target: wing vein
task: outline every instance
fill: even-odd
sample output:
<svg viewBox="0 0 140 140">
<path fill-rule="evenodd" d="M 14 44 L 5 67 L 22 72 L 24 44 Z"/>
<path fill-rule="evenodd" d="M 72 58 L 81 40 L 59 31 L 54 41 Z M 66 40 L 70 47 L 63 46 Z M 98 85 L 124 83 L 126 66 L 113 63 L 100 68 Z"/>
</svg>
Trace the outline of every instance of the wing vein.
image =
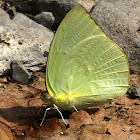
<svg viewBox="0 0 140 140">
<path fill-rule="evenodd" d="M 99 73 L 103 71 L 114 67 L 117 66 L 127 63 L 125 61 L 124 63 L 121 63 L 111 66 L 112 67 L 108 67 L 99 71 L 93 73 L 95 74 Z M 118 56 L 117 58 L 113 60 L 113 61 L 119 58 Z M 99 68 L 101 67 L 97 67 L 97 69 Z M 89 80 L 89 79 L 88 78 L 88 80 Z"/>
<path fill-rule="evenodd" d="M 122 79 L 123 80 L 128 78 L 117 78 L 115 79 L 107 79 L 97 80 L 88 82 L 86 83 L 91 83 L 95 82 L 102 81 L 115 80 L 121 80 Z"/>
<path fill-rule="evenodd" d="M 76 92 L 76 91 L 80 89 L 85 85 L 89 83 L 85 83 L 78 88 L 72 92 L 72 94 Z M 124 70 L 126 71 L 119 71 L 110 73 L 108 74 L 116 73 L 124 72 L 128 72 L 128 70 Z M 107 74 L 103 74 L 106 75 L 107 75 Z M 127 86 L 128 86 L 128 85 L 127 84 Z M 95 89 L 96 89 L 96 88 L 95 87 Z"/>
</svg>

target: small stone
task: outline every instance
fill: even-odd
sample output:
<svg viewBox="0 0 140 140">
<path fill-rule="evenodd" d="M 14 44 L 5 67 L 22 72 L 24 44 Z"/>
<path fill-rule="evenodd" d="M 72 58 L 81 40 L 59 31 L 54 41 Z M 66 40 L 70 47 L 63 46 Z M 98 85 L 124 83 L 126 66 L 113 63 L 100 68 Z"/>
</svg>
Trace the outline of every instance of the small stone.
<svg viewBox="0 0 140 140">
<path fill-rule="evenodd" d="M 30 79 L 31 79 L 31 75 L 21 62 L 12 62 L 11 65 L 11 75 L 12 79 L 13 79 L 23 84 L 28 84 Z"/>
<path fill-rule="evenodd" d="M 41 24 L 46 27 L 50 29 L 51 29 L 51 28 L 53 24 L 55 19 L 52 13 L 50 12 L 43 12 L 39 14 L 34 17 L 34 19 L 37 23 Z"/>
</svg>

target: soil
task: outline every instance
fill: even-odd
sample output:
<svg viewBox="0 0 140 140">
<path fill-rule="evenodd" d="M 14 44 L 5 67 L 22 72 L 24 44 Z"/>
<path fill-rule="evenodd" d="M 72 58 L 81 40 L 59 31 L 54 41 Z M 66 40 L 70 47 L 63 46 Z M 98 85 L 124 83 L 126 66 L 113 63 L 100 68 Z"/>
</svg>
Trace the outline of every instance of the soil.
<svg viewBox="0 0 140 140">
<path fill-rule="evenodd" d="M 41 121 L 43 117 L 46 107 L 43 103 L 41 99 L 41 92 L 46 91 L 45 82 L 45 73 L 38 72 L 34 74 L 34 80 L 32 84 L 28 85 L 23 85 L 14 81 L 8 77 L 2 78 L 0 80 L 0 115 L 0 140 L 16 140 L 23 139 L 34 140 L 38 139 L 45 140 L 98 140 L 104 139 L 105 140 L 140 140 L 140 98 L 135 96 L 125 94 L 123 97 L 115 99 L 111 102 L 100 107 L 95 107 L 83 110 L 76 112 L 62 111 L 63 116 L 68 125 L 65 125 L 61 118 L 59 113 L 55 110 L 49 110 L 42 125 L 40 126 Z M 134 75 L 131 75 L 131 86 L 135 86 L 136 82 L 138 87 L 140 86 L 137 80 Z"/>
</svg>

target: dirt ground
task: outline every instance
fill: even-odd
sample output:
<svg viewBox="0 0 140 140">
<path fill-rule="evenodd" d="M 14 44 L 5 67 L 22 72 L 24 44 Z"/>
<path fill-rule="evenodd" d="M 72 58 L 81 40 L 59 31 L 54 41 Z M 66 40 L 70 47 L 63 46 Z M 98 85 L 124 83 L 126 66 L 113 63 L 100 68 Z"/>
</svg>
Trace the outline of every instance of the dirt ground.
<svg viewBox="0 0 140 140">
<path fill-rule="evenodd" d="M 44 114 L 45 108 L 41 99 L 40 98 L 40 92 L 46 90 L 45 83 L 45 73 L 38 72 L 34 74 L 34 80 L 32 84 L 28 85 L 23 85 L 11 80 L 9 77 L 1 78 L 0 81 L 0 140 L 17 140 L 21 139 L 26 140 L 34 140 L 38 139 L 43 140 L 99 140 L 140 140 L 140 98 L 135 96 L 125 94 L 122 98 L 118 98 L 107 104 L 101 107 L 95 107 L 77 112 L 61 111 L 66 121 L 69 125 L 65 126 L 59 114 L 56 110 L 52 110 L 48 111 L 45 119 L 41 127 L 40 124 Z M 140 78 L 136 78 L 136 75 L 131 75 L 131 86 L 136 87 L 134 86 L 140 87 Z"/>
</svg>

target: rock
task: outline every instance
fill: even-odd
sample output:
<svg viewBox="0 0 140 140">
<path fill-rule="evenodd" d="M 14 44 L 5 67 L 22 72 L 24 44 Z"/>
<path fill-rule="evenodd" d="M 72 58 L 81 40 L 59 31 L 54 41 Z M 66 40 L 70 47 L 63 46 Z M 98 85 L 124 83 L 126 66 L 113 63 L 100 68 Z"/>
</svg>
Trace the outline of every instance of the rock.
<svg viewBox="0 0 140 140">
<path fill-rule="evenodd" d="M 37 23 L 41 24 L 46 27 L 50 29 L 51 29 L 55 19 L 52 13 L 50 12 L 43 12 L 39 14 L 34 17 L 34 19 Z"/>
<path fill-rule="evenodd" d="M 140 73 L 135 74 L 131 75 L 130 76 L 130 87 L 127 93 L 128 95 L 136 97 L 140 97 Z"/>
<path fill-rule="evenodd" d="M 31 79 L 31 75 L 24 66 L 21 62 L 12 62 L 11 65 L 11 75 L 12 79 L 13 79 L 23 84 L 29 84 L 29 80 Z"/>
<path fill-rule="evenodd" d="M 137 97 L 140 98 L 140 87 L 130 87 L 128 90 L 127 94 L 133 97 Z"/>
<path fill-rule="evenodd" d="M 11 62 L 16 61 L 20 61 L 24 62 L 24 66 L 31 71 L 37 71 L 45 67 L 47 59 L 47 53 L 48 55 L 50 45 L 53 38 L 53 32 L 43 26 L 39 24 L 38 24 L 27 17 L 20 13 L 17 13 L 14 19 L 12 20 L 10 19 L 8 15 L 4 10 L 0 9 L 0 59 L 0 76 L 9 72 Z"/>
<path fill-rule="evenodd" d="M 11 0 L 7 0 L 7 2 L 11 3 L 15 6 L 18 11 L 22 13 L 26 13 L 34 15 L 34 16 L 40 13 L 45 12 L 52 12 L 53 16 L 54 14 L 55 19 L 55 23 L 59 24 L 69 10 L 73 8 L 75 5 L 80 4 L 86 8 L 88 12 L 89 11 L 90 11 L 94 4 L 95 4 L 95 0 L 39 0 L 29 1 L 17 0 L 19 1 Z"/>
<path fill-rule="evenodd" d="M 94 7 L 91 12 L 91 15 L 95 21 L 99 24 L 108 37 L 121 47 L 124 52 L 126 55 L 129 61 L 130 69 L 131 73 L 135 73 L 140 72 L 140 1 L 138 0 L 120 0 L 114 1 L 110 0 L 106 1 L 107 0 L 100 0 L 102 1 L 98 1 Z"/>
<path fill-rule="evenodd" d="M 9 3 L 5 2 L 4 1 L 0 7 L 1 8 L 5 10 L 9 15 L 10 19 L 13 19 L 16 13 L 16 8 L 12 5 Z"/>
</svg>

